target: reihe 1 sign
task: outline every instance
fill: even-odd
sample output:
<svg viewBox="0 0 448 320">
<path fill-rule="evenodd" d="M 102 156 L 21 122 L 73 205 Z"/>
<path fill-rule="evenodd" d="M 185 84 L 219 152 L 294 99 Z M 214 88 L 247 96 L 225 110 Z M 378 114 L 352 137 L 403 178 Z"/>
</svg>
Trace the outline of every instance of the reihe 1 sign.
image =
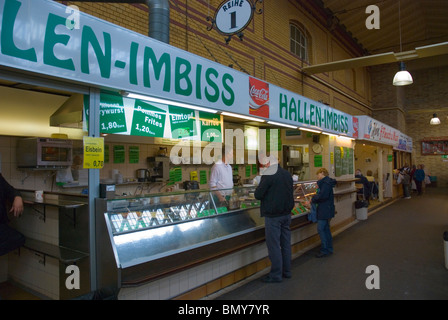
<svg viewBox="0 0 448 320">
<path fill-rule="evenodd" d="M 231 35 L 236 34 L 240 32 L 245 29 L 252 19 L 253 15 L 252 4 L 249 0 L 229 0 L 221 3 L 220 7 L 216 10 L 215 19 L 216 26 L 219 32 L 226 35 Z"/>
</svg>

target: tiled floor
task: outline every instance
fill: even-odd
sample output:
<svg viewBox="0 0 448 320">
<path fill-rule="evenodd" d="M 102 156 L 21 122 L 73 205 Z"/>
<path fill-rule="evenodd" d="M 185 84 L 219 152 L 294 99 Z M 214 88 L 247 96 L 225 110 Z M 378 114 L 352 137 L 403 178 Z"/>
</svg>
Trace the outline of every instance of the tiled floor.
<svg viewBox="0 0 448 320">
<path fill-rule="evenodd" d="M 13 284 L 9 282 L 2 282 L 4 283 L 0 283 L 0 300 L 41 300 L 41 299 L 34 295 Z"/>
</svg>

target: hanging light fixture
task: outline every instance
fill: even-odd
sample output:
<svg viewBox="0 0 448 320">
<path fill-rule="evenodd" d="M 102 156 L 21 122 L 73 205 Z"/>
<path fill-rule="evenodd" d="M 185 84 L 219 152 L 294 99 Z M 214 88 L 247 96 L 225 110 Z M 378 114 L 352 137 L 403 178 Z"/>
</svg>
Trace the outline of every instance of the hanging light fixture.
<svg viewBox="0 0 448 320">
<path fill-rule="evenodd" d="M 435 114 L 434 112 L 433 117 L 430 121 L 430 124 L 433 125 L 439 125 L 441 123 L 439 117 L 438 119 L 436 112 Z"/>
<path fill-rule="evenodd" d="M 400 62 L 399 66 L 400 66 L 399 70 L 395 75 L 393 81 L 393 85 L 398 86 L 400 86 L 409 85 L 413 83 L 413 79 L 411 75 L 406 69 L 404 62 Z"/>
<path fill-rule="evenodd" d="M 393 81 L 393 85 L 397 86 L 401 86 L 413 84 L 413 80 L 411 75 L 406 69 L 404 62 L 403 61 L 399 63 L 399 70 L 395 75 Z M 402 48 L 401 29 L 401 17 L 400 0 L 399 3 L 399 27 L 400 47 L 400 52 L 402 52 Z"/>
</svg>

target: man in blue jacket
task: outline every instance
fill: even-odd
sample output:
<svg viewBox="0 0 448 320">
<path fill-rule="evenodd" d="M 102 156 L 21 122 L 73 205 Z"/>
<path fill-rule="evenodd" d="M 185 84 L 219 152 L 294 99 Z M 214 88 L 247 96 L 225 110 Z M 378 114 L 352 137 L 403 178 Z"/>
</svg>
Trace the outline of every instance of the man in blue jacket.
<svg viewBox="0 0 448 320">
<path fill-rule="evenodd" d="M 330 226 L 330 220 L 334 217 L 335 213 L 334 197 L 333 188 L 336 184 L 336 180 L 329 177 L 329 172 L 325 168 L 321 168 L 317 171 L 318 185 L 318 192 L 312 197 L 311 202 L 317 205 L 317 230 L 321 240 L 321 247 L 320 252 L 315 256 L 319 258 L 333 254 L 333 241 Z"/>
<path fill-rule="evenodd" d="M 293 188 L 293 182 L 291 174 L 286 170 L 281 168 L 274 157 L 268 157 L 259 156 L 260 162 L 265 164 L 266 169 L 264 171 L 259 184 L 255 191 L 254 195 L 256 199 L 261 200 L 261 206 L 260 208 L 261 216 L 265 218 L 265 235 L 269 258 L 271 262 L 271 269 L 269 275 L 262 279 L 263 282 L 281 282 L 283 278 L 291 278 L 291 237 L 290 233 L 291 211 L 294 207 Z"/>
</svg>

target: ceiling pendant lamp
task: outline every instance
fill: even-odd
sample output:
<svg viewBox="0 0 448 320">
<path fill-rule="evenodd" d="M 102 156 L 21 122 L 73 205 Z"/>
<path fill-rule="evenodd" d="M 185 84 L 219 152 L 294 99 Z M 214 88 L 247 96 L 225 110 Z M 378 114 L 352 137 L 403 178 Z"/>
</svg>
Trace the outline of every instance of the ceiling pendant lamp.
<svg viewBox="0 0 448 320">
<path fill-rule="evenodd" d="M 400 86 L 409 85 L 413 83 L 413 79 L 411 75 L 406 69 L 404 62 L 400 62 L 400 66 L 399 70 L 395 75 L 393 81 L 393 85 L 398 86 Z"/>
<path fill-rule="evenodd" d="M 438 119 L 436 112 L 435 114 L 434 112 L 433 117 L 430 121 L 430 124 L 433 125 L 439 125 L 441 123 L 439 117 Z"/>
<path fill-rule="evenodd" d="M 396 86 L 400 86 L 409 85 L 413 83 L 413 80 L 411 75 L 406 69 L 405 65 L 403 61 L 402 60 L 399 64 L 399 70 L 395 75 L 393 81 L 393 85 Z M 399 6 L 399 27 L 400 47 L 400 52 L 402 52 L 402 48 L 401 29 L 401 17 L 400 0 L 398 4 Z"/>
</svg>

